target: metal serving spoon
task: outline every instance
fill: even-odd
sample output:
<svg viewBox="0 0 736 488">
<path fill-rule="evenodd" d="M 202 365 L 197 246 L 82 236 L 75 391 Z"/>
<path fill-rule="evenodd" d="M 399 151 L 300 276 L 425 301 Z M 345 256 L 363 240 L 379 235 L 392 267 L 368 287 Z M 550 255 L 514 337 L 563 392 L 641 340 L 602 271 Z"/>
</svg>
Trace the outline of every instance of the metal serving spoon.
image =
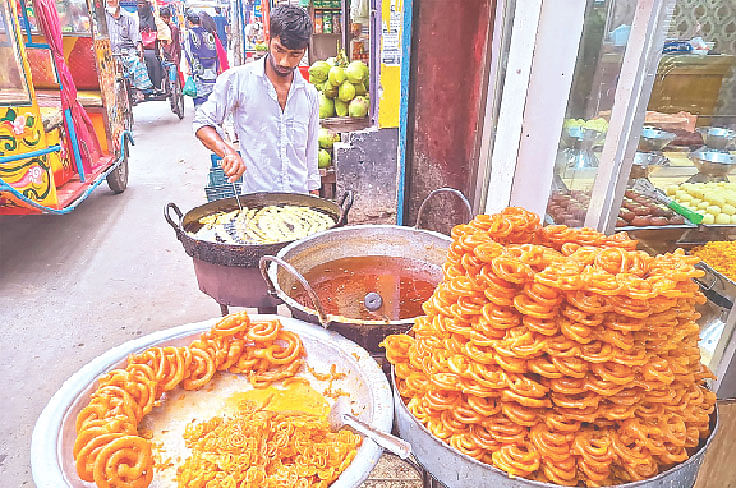
<svg viewBox="0 0 736 488">
<path fill-rule="evenodd" d="M 402 459 L 408 458 L 411 453 L 411 447 L 409 443 L 399 438 L 387 433 L 382 432 L 357 419 L 351 412 L 348 399 L 346 397 L 340 396 L 330 410 L 327 419 L 330 427 L 333 431 L 337 431 L 347 425 L 360 434 L 374 441 L 381 447 L 397 455 Z"/>
</svg>

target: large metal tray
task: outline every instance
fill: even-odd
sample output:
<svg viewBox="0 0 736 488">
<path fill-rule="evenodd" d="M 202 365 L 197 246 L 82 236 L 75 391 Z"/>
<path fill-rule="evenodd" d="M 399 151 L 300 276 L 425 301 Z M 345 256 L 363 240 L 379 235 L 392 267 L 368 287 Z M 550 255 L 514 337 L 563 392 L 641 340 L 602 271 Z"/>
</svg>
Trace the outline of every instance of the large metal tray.
<svg viewBox="0 0 736 488">
<path fill-rule="evenodd" d="M 51 399 L 38 418 L 32 435 L 31 452 L 32 475 L 37 488 L 94 487 L 94 483 L 86 483 L 78 478 L 71 450 L 75 439 L 75 422 L 77 414 L 88 402 L 98 376 L 110 370 L 125 365 L 127 356 L 153 346 L 188 344 L 220 319 L 213 319 L 208 321 L 184 325 L 160 331 L 115 347 L 91 361 L 66 381 Z M 300 335 L 305 347 L 309 366 L 321 372 L 329 371 L 331 365 L 336 363 L 338 371 L 346 373 L 346 377 L 333 385 L 349 393 L 354 413 L 364 421 L 385 432 L 391 432 L 393 409 L 391 392 L 386 378 L 375 361 L 363 348 L 333 332 L 290 318 L 278 317 L 284 328 Z M 357 487 L 368 475 L 377 462 L 382 451 L 372 440 L 365 439 L 352 463 L 333 484 L 332 488 Z M 146 424 L 148 417 L 156 415 L 158 409 L 166 409 L 166 402 L 175 397 L 178 387 L 162 401 L 163 405 L 147 416 L 141 424 Z M 204 406 L 201 420 L 206 420 L 218 413 Z M 230 376 L 233 381 L 239 376 L 219 372 L 212 382 L 218 384 L 221 376 Z M 152 487 L 168 484 L 156 473 Z M 205 387 L 197 392 L 186 392 L 187 395 L 205 393 L 212 388 Z M 255 320 L 274 317 L 266 315 L 252 315 Z M 308 372 L 304 376 L 312 381 Z"/>
<path fill-rule="evenodd" d="M 560 488 L 560 485 L 547 483 L 516 477 L 512 478 L 505 472 L 461 453 L 440 440 L 424 427 L 407 409 L 394 384 L 394 402 L 395 414 L 400 436 L 411 444 L 412 452 L 418 463 L 436 479 L 450 488 L 477 488 L 481 486 L 489 486 L 495 488 Z M 718 431 L 717 406 L 711 418 L 711 433 L 696 453 L 684 462 L 647 480 L 616 485 L 615 488 L 691 488 L 694 484 L 707 448 Z"/>
</svg>

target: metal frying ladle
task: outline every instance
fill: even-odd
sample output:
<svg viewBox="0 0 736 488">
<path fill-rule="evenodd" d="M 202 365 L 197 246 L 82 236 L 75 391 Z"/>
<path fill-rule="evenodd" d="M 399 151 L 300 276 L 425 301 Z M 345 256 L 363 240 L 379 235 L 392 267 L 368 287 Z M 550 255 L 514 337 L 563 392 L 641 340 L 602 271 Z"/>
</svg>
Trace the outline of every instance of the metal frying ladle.
<svg viewBox="0 0 736 488">
<path fill-rule="evenodd" d="M 242 212 L 243 208 L 241 202 L 239 198 L 239 193 L 235 184 L 235 182 L 231 182 L 234 192 L 234 195 L 240 211 Z"/>
</svg>

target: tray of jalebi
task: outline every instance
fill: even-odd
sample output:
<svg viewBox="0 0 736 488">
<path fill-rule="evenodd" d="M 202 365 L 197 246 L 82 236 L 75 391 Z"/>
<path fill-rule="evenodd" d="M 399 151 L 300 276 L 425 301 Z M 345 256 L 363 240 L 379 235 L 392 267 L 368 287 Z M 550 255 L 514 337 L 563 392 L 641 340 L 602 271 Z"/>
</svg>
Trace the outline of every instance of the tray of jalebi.
<svg viewBox="0 0 736 488">
<path fill-rule="evenodd" d="M 332 433 L 325 418 L 336 398 L 348 395 L 354 415 L 377 429 L 390 432 L 394 405 L 387 379 L 373 358 L 362 348 L 335 333 L 295 319 L 240 313 L 228 317 L 166 329 L 115 347 L 88 363 L 64 383 L 41 413 L 32 436 L 31 457 L 33 478 L 37 487 L 124 487 L 128 488 L 209 486 L 228 487 L 310 486 L 339 488 L 357 486 L 366 478 L 382 452 L 374 442 L 345 429 Z"/>
<path fill-rule="evenodd" d="M 715 377 L 700 361 L 698 317 L 695 306 L 706 301 L 694 279 L 704 275 L 695 265 L 700 260 L 681 251 L 653 256 L 636 249 L 637 242 L 623 233 L 608 237 L 589 228 L 574 229 L 563 226 L 540 226 L 538 216 L 519 208 L 509 208 L 496 215 L 479 215 L 467 225 L 455 226 L 441 282 L 423 308 L 426 316 L 418 317 L 409 335 L 392 335 L 385 338 L 386 356 L 394 371 L 396 417 L 401 437 L 411 443 L 413 453 L 423 467 L 450 488 L 583 486 L 590 487 L 692 487 L 707 448 L 717 429 L 716 395 L 707 388 L 706 381 Z"/>
</svg>

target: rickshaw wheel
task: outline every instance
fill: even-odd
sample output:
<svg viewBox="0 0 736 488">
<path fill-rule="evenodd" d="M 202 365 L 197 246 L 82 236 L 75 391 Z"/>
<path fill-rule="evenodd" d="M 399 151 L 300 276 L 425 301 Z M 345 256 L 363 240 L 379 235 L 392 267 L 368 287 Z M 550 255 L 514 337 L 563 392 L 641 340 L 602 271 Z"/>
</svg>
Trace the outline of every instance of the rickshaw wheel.
<svg viewBox="0 0 736 488">
<path fill-rule="evenodd" d="M 109 173 L 106 179 L 108 185 L 112 192 L 116 194 L 124 192 L 127 186 L 129 173 L 128 169 L 128 141 L 126 137 L 124 140 L 124 157 L 119 166 Z"/>
<path fill-rule="evenodd" d="M 178 77 L 175 82 L 170 84 L 170 100 L 172 112 L 176 114 L 181 121 L 184 117 L 184 99 Z"/>
<path fill-rule="evenodd" d="M 184 117 L 184 98 L 183 94 L 179 94 L 177 98 L 177 111 L 176 113 L 181 121 Z"/>
</svg>

